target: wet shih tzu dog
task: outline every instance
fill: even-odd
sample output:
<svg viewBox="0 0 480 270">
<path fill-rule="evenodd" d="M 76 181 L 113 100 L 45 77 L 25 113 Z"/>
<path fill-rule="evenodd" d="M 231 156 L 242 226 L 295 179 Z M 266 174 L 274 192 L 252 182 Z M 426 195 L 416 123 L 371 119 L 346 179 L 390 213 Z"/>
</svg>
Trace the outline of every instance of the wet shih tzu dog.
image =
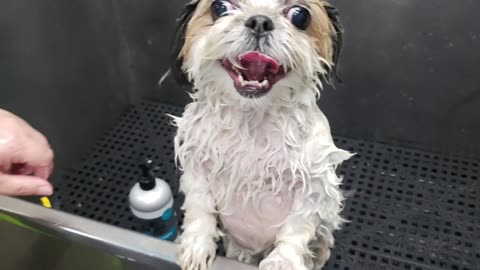
<svg viewBox="0 0 480 270">
<path fill-rule="evenodd" d="M 180 185 L 185 196 L 183 233 L 179 242 L 178 262 L 183 270 L 208 270 L 216 254 L 216 242 L 222 238 L 228 257 L 254 264 L 263 270 L 286 270 L 321 269 L 329 257 L 334 240 L 332 234 L 343 223 L 340 214 L 343 198 L 340 188 L 341 180 L 335 173 L 336 166 L 351 156 L 348 152 L 338 149 L 333 142 L 328 121 L 316 104 L 322 85 L 334 73 L 342 42 L 342 31 L 336 11 L 332 6 L 322 0 L 194 0 L 187 4 L 179 21 L 173 53 L 175 62 L 172 71 L 176 79 L 193 84 L 192 101 L 186 108 L 182 117 L 173 118 L 178 130 L 175 140 L 176 156 L 183 172 Z"/>
</svg>

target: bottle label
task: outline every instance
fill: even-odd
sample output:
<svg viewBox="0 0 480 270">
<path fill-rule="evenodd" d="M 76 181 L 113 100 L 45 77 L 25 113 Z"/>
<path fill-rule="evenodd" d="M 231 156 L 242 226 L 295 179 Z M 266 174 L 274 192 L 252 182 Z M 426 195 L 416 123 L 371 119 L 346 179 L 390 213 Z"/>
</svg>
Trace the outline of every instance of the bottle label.
<svg viewBox="0 0 480 270">
<path fill-rule="evenodd" d="M 178 234 L 177 223 L 177 219 L 174 210 L 170 207 L 160 218 L 153 220 L 143 222 L 142 230 L 148 235 L 164 240 L 170 241 L 174 241 Z"/>
</svg>

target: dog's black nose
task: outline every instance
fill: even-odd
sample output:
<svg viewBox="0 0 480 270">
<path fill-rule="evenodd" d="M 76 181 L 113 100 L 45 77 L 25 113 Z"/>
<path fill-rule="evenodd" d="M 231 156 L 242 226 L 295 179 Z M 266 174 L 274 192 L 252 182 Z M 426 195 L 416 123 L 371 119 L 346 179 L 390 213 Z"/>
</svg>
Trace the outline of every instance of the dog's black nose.
<svg viewBox="0 0 480 270">
<path fill-rule="evenodd" d="M 268 17 L 263 15 L 256 15 L 251 17 L 246 21 L 245 26 L 253 30 L 254 33 L 258 36 L 264 35 L 267 32 L 274 30 L 274 24 L 272 20 Z"/>
</svg>

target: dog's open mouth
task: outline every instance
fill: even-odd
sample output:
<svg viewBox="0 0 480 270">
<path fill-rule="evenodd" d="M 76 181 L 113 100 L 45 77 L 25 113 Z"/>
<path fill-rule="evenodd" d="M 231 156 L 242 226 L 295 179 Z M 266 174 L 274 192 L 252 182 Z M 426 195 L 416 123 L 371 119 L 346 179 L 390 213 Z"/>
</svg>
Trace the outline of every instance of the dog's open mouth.
<svg viewBox="0 0 480 270">
<path fill-rule="evenodd" d="M 233 80 L 236 88 L 240 95 L 251 98 L 262 96 L 269 92 L 274 84 L 286 76 L 286 71 L 284 67 L 279 64 L 276 60 L 266 55 L 260 53 L 256 51 L 251 51 L 237 57 L 238 66 L 233 65 L 229 60 L 225 59 L 221 63 Z"/>
</svg>

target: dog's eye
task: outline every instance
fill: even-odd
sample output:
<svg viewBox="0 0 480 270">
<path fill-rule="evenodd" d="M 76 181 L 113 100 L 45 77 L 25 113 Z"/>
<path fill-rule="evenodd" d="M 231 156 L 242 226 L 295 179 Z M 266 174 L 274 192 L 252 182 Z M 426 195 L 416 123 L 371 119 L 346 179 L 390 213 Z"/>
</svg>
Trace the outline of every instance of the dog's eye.
<svg viewBox="0 0 480 270">
<path fill-rule="evenodd" d="M 310 22 L 310 13 L 306 8 L 299 6 L 294 6 L 289 10 L 287 14 L 287 18 L 291 21 L 291 23 L 299 29 L 304 30 L 309 26 Z"/>
<path fill-rule="evenodd" d="M 217 0 L 213 2 L 211 6 L 211 11 L 214 18 L 215 19 L 219 18 L 220 17 L 228 15 L 228 12 L 232 10 L 233 9 L 233 5 L 229 2 L 224 0 Z"/>
</svg>

